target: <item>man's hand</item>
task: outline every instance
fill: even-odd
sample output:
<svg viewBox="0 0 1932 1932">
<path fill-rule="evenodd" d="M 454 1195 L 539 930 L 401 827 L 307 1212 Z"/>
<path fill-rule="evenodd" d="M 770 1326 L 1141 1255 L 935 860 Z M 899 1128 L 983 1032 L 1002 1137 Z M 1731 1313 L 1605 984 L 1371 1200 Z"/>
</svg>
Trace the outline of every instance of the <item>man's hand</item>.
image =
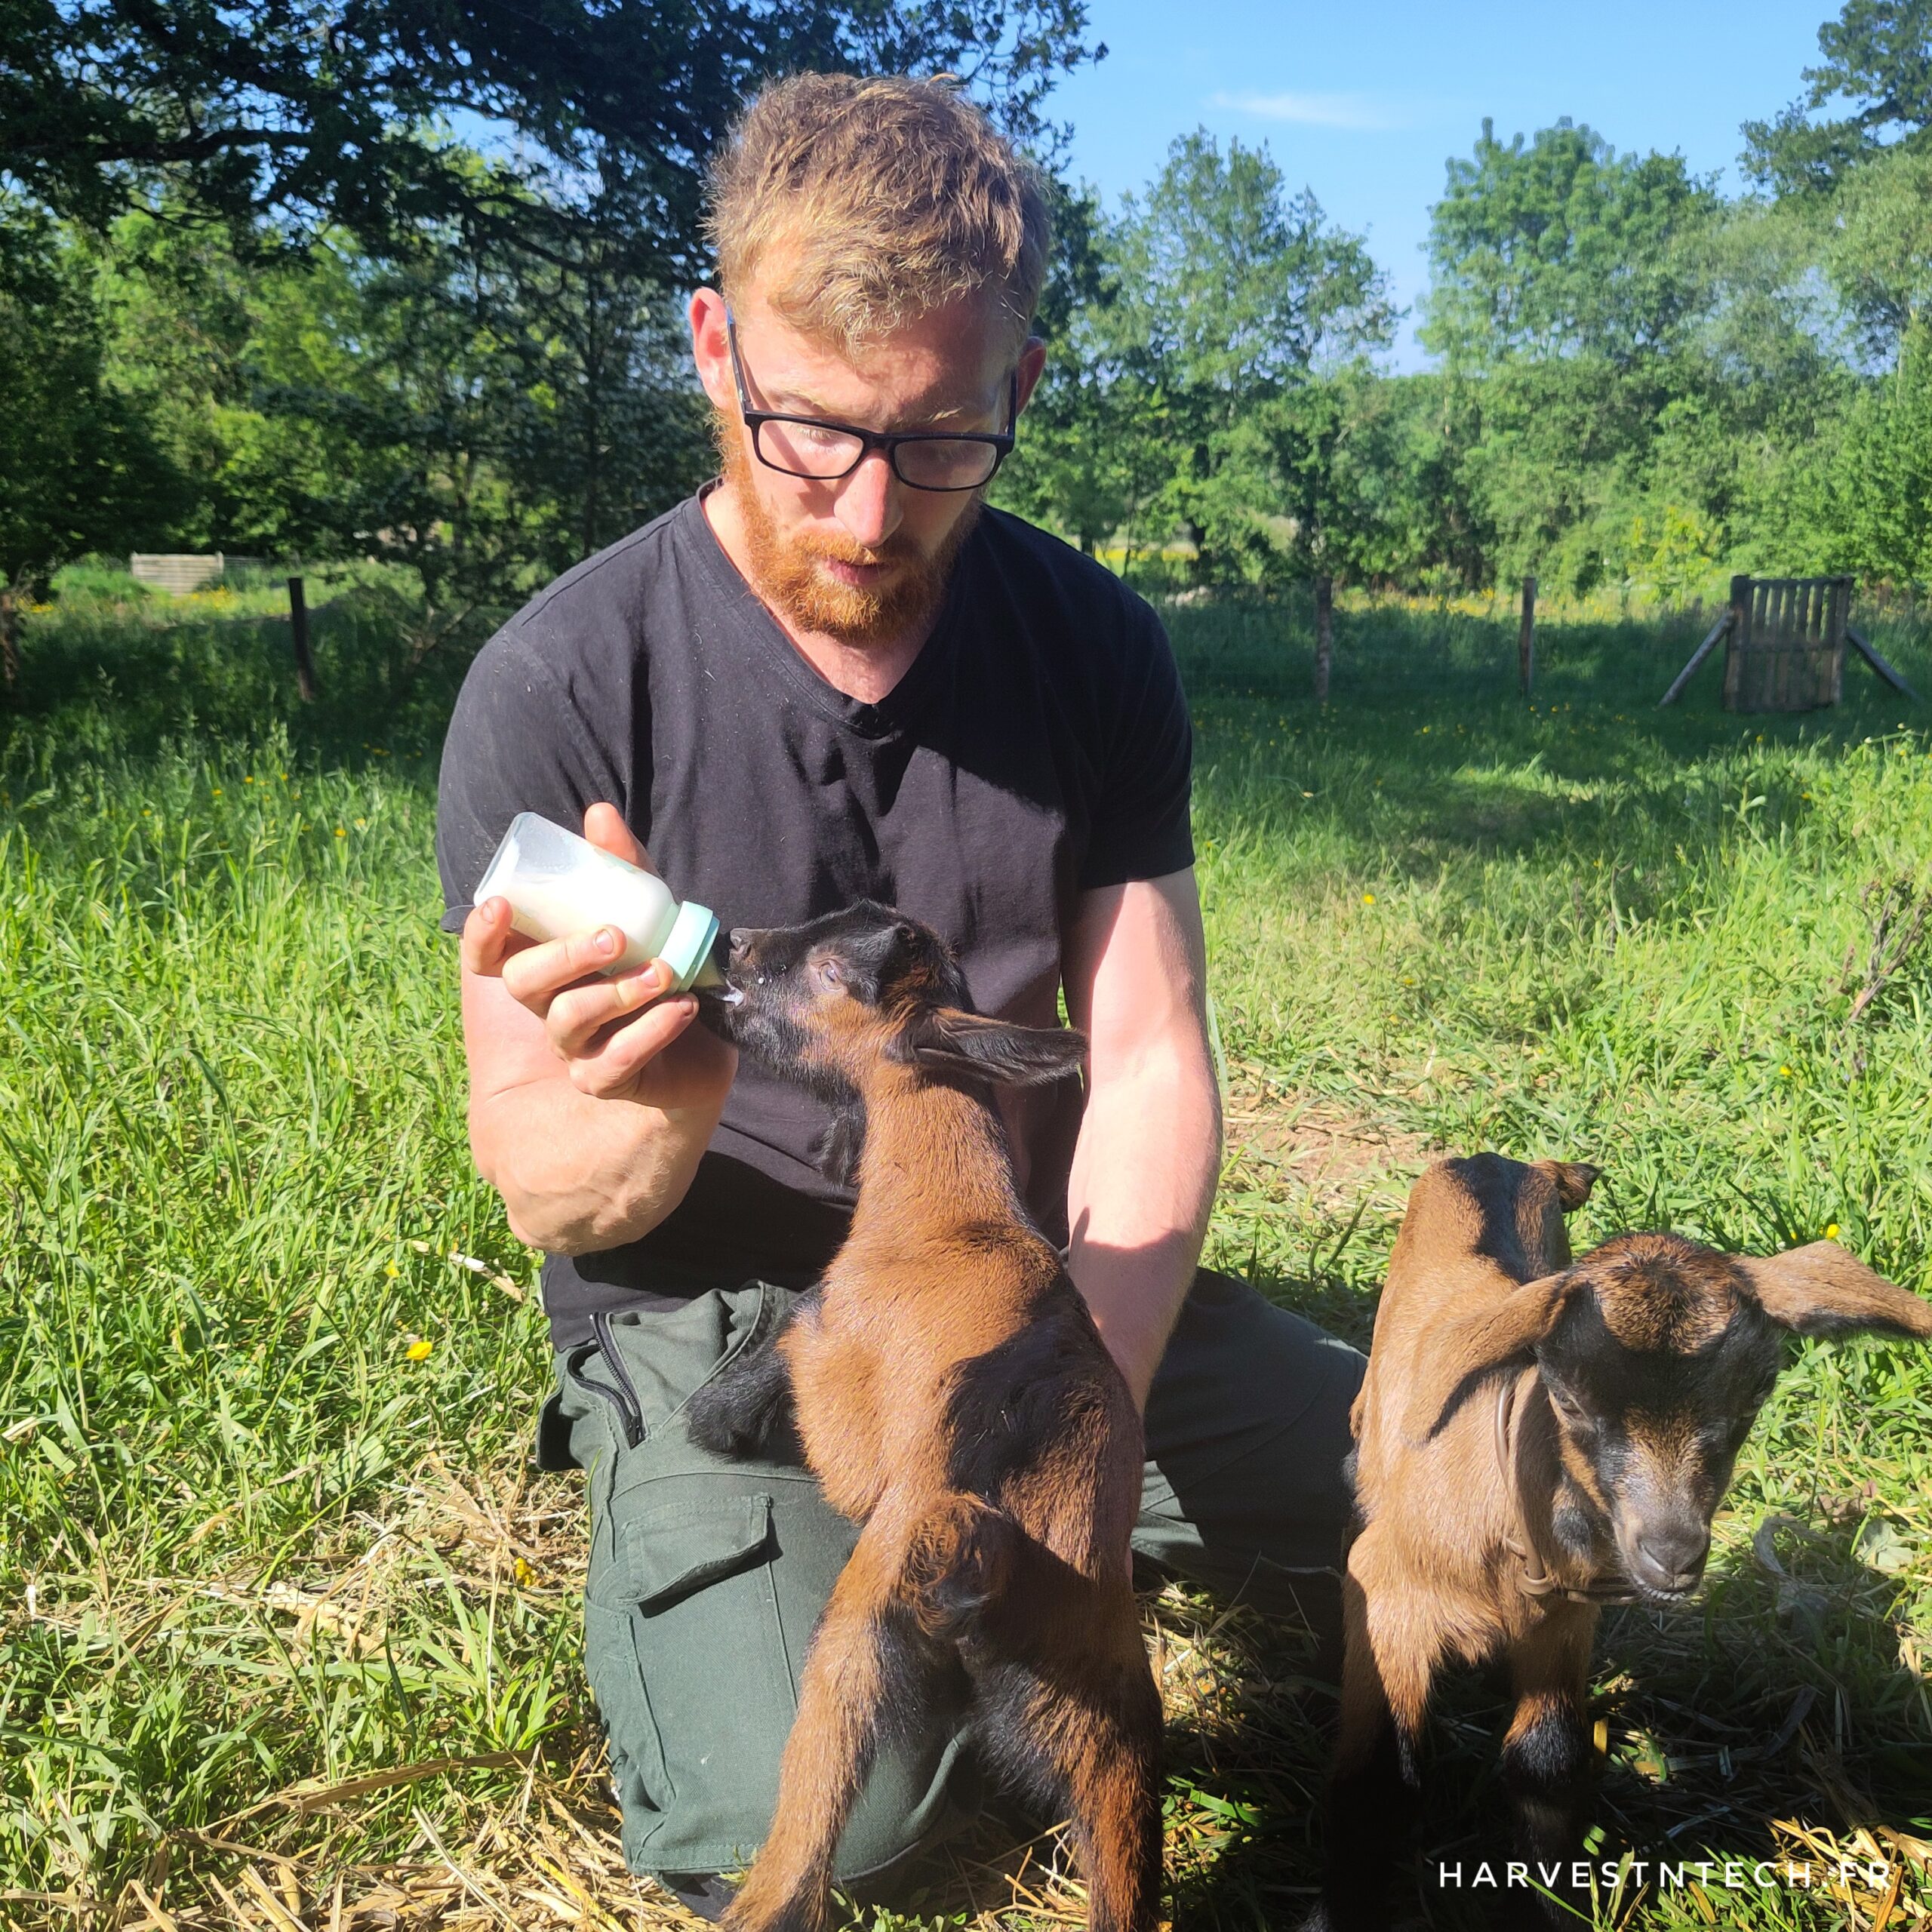
<svg viewBox="0 0 1932 1932">
<path fill-rule="evenodd" d="M 466 921 L 461 939 L 463 968 L 478 977 L 500 978 L 506 991 L 542 1024 L 549 1044 L 578 1091 L 595 1099 L 632 1101 L 666 1110 L 719 1107 L 735 1074 L 736 1051 L 703 1027 L 696 1026 L 697 999 L 689 992 L 661 997 L 672 977 L 660 959 L 620 977 L 605 978 L 601 971 L 624 949 L 625 937 L 610 925 L 549 942 L 535 943 L 513 931 L 508 902 L 494 897 L 474 907 Z M 655 869 L 614 807 L 598 802 L 585 812 L 584 837 L 593 844 L 648 871 Z"/>
<path fill-rule="evenodd" d="M 605 1251 L 641 1238 L 683 1199 L 720 1117 L 736 1071 L 736 1051 L 698 1024 L 694 995 L 654 996 L 667 980 L 661 961 L 611 981 L 595 969 L 621 953 L 622 943 L 603 949 L 615 929 L 605 928 L 540 945 L 512 931 L 507 904 L 494 898 L 474 909 L 462 933 L 463 1034 L 470 1074 L 469 1133 L 478 1170 L 503 1195 L 512 1232 L 530 1245 L 568 1254 Z M 586 811 L 585 835 L 592 843 L 635 863 L 650 863 L 614 807 L 600 802 Z"/>
</svg>

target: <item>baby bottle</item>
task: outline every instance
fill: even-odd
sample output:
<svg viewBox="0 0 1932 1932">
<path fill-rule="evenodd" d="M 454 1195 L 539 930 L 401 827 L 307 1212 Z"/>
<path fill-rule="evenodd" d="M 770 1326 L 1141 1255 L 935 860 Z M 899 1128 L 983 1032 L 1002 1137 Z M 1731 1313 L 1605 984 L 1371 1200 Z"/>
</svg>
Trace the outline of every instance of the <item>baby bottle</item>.
<svg viewBox="0 0 1932 1932">
<path fill-rule="evenodd" d="M 524 812 L 514 818 L 475 890 L 475 903 L 500 896 L 510 904 L 514 930 L 535 940 L 548 941 L 610 924 L 623 932 L 627 943 L 615 963 L 601 970 L 606 977 L 635 970 L 654 958 L 662 958 L 673 975 L 673 990 L 723 984 L 712 953 L 720 924 L 714 912 L 694 901 L 678 904 L 662 880 L 534 813 Z"/>
</svg>

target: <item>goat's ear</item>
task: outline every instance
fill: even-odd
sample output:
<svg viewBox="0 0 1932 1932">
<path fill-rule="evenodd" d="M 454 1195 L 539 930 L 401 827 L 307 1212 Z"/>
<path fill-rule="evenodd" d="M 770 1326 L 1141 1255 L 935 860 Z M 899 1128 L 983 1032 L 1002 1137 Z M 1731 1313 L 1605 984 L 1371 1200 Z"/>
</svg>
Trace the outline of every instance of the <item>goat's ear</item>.
<svg viewBox="0 0 1932 1932">
<path fill-rule="evenodd" d="M 1578 1279 L 1567 1271 L 1535 1279 L 1475 1313 L 1456 1315 L 1431 1327 L 1424 1358 L 1411 1389 L 1405 1418 L 1408 1436 L 1417 1441 L 1435 1435 L 1480 1382 L 1499 1367 L 1527 1356 L 1550 1331 Z"/>
<path fill-rule="evenodd" d="M 1889 1282 L 1831 1241 L 1820 1241 L 1770 1257 L 1736 1257 L 1760 1306 L 1774 1321 L 1803 1335 L 1832 1337 L 1867 1331 L 1932 1340 L 1932 1305 Z"/>
<path fill-rule="evenodd" d="M 914 1023 L 908 1043 L 915 1063 L 937 1072 L 1017 1086 L 1047 1084 L 1078 1072 L 1088 1050 L 1085 1035 L 1073 1029 L 1026 1028 L 949 1007 L 925 1010 Z"/>
<path fill-rule="evenodd" d="M 1549 1161 L 1535 1164 L 1549 1175 L 1555 1185 L 1561 1210 L 1567 1214 L 1583 1205 L 1589 1198 L 1593 1186 L 1602 1171 L 1595 1165 L 1579 1162 Z"/>
</svg>

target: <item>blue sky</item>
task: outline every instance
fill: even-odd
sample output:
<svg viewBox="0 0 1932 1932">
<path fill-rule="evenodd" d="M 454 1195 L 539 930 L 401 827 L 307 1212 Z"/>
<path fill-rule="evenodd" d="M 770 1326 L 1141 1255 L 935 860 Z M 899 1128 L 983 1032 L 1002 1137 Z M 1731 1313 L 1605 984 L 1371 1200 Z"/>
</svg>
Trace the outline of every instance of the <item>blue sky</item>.
<svg viewBox="0 0 1932 1932">
<path fill-rule="evenodd" d="M 1052 111 L 1074 127 L 1069 171 L 1114 198 L 1153 177 L 1174 137 L 1204 125 L 1218 137 L 1268 144 L 1292 188 L 1310 186 L 1331 218 L 1365 234 L 1402 303 L 1412 306 L 1426 285 L 1427 208 L 1441 193 L 1446 157 L 1469 152 L 1487 114 L 1503 139 L 1568 116 L 1593 127 L 1620 149 L 1680 149 L 1697 172 L 1721 171 L 1721 186 L 1736 192 L 1741 122 L 1773 114 L 1799 92 L 1801 69 L 1817 60 L 1817 26 L 1836 10 L 1827 0 L 1620 0 L 1614 5 L 1484 0 L 1484 5 L 1307 4 L 1307 0 L 1088 0 L 1092 34 L 1110 48 L 1107 59 L 1061 84 Z M 1420 366 L 1412 315 L 1402 325 L 1398 365 Z"/>
</svg>

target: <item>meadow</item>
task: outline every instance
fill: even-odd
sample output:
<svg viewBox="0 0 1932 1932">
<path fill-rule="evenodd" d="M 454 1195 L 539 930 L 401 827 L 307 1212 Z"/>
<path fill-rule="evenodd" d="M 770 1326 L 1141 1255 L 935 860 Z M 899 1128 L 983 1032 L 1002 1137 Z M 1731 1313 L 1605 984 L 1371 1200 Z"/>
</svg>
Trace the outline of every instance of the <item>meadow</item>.
<svg viewBox="0 0 1932 1932">
<path fill-rule="evenodd" d="M 450 639 L 415 662 L 407 610 L 380 581 L 312 587 L 321 701 L 299 705 L 272 593 L 141 601 L 99 576 L 29 620 L 23 684 L 0 736 L 0 1924 L 139 1928 L 672 1925 L 680 1917 L 622 1873 L 579 1660 L 577 1491 L 526 1462 L 548 1360 L 533 1265 L 468 1163 L 454 979 L 431 860 L 436 755 L 462 654 Z M 1364 603 L 1339 613 L 1333 702 L 1310 705 L 1307 611 L 1284 600 L 1177 604 L 1169 614 L 1198 725 L 1196 823 L 1231 1129 L 1210 1258 L 1362 1342 L 1407 1180 L 1435 1149 L 1568 1155 L 1605 1167 L 1577 1238 L 1653 1225 L 1760 1251 L 1829 1232 L 1908 1287 L 1932 1287 L 1932 716 L 1849 666 L 1843 707 L 1799 719 L 1724 715 L 1712 665 L 1672 712 L 1654 706 L 1696 638 L 1690 621 L 1582 613 L 1545 623 L 1534 699 L 1516 691 L 1512 612 Z M 1804 1347 L 1746 1447 L 1704 1594 L 1690 1610 L 1607 1618 L 1595 1694 L 1604 1854 L 1709 1861 L 1702 1879 L 1661 1889 L 1632 1863 L 1602 1896 L 1604 1926 L 1898 1927 L 1932 1919 L 1932 1367 L 1903 1344 Z M 1168 1822 L 1177 1927 L 1287 1926 L 1309 1901 L 1330 1697 L 1297 1636 L 1169 1586 L 1146 1604 L 1171 1719 Z M 992 1831 L 942 1856 L 881 1926 L 1077 1923 L 1048 1833 L 1016 1854 Z M 1473 1684 L 1445 1700 L 1423 1845 L 1432 1861 L 1481 1855 L 1497 1703 Z M 1912 616 L 1869 611 L 1868 635 L 1932 693 L 1932 636 Z M 1470 1923 L 1470 1897 L 1432 1894 L 1429 1923 Z M 1752 1883 L 1764 1858 L 1807 1882 Z"/>
</svg>

